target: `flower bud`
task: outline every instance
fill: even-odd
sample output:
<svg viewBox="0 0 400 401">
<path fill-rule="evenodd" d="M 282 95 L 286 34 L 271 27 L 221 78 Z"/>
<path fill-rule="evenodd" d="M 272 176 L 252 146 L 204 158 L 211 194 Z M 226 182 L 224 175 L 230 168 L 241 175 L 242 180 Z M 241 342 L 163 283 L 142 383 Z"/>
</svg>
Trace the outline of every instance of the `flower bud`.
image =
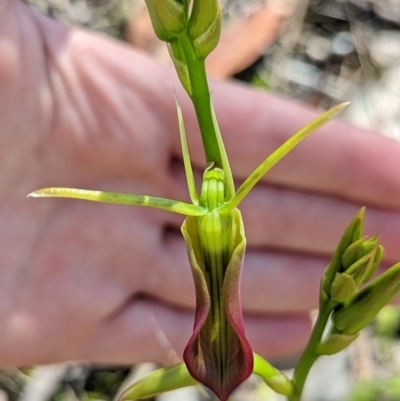
<svg viewBox="0 0 400 401">
<path fill-rule="evenodd" d="M 317 355 L 332 355 L 337 353 L 341 351 L 353 342 L 358 337 L 358 333 L 351 335 L 336 333 L 332 333 L 326 341 L 318 344 L 316 348 Z"/>
<path fill-rule="evenodd" d="M 360 259 L 372 250 L 378 246 L 378 237 L 377 236 L 367 239 L 367 237 L 363 237 L 358 240 L 354 242 L 347 248 L 343 254 L 342 259 L 343 271 L 345 271 L 354 263 Z"/>
<path fill-rule="evenodd" d="M 186 26 L 185 7 L 177 0 L 145 0 L 146 4 L 148 8 L 154 31 L 159 39 L 163 41 L 170 42 L 176 38 L 176 34 L 184 30 Z"/>
<path fill-rule="evenodd" d="M 384 249 L 380 244 L 376 249 L 376 251 L 373 262 L 371 266 L 367 271 L 362 282 L 363 283 L 365 283 L 369 281 L 375 273 L 382 259 L 384 251 Z"/>
<path fill-rule="evenodd" d="M 194 49 L 196 56 L 200 59 L 204 59 L 217 45 L 219 41 L 221 28 L 221 9 L 218 0 L 194 0 L 193 7 L 188 26 L 188 33 L 193 42 Z"/>
<path fill-rule="evenodd" d="M 372 276 L 377 267 L 375 260 L 376 253 L 378 249 L 378 245 L 377 247 L 373 249 L 367 254 L 354 262 L 350 267 L 346 269 L 346 274 L 352 276 L 356 284 L 359 285 L 362 283 L 366 282 L 365 278 L 368 276 Z"/>
<path fill-rule="evenodd" d="M 339 303 L 344 303 L 350 301 L 357 292 L 358 290 L 358 286 L 355 282 L 352 276 L 345 273 L 341 273 L 336 277 L 332 283 L 330 291 L 331 297 L 332 300 Z"/>
<path fill-rule="evenodd" d="M 377 278 L 366 287 L 356 294 L 354 298 L 347 305 L 333 312 L 333 321 L 335 329 L 341 333 L 350 334 L 355 334 L 368 325 L 381 309 L 384 306 L 400 291 L 400 263 L 397 263 Z"/>
<path fill-rule="evenodd" d="M 362 231 L 365 211 L 362 207 L 357 213 L 345 231 L 328 266 L 325 270 L 321 283 L 320 298 L 320 303 L 324 303 L 329 297 L 331 286 L 337 274 L 343 271 L 342 266 L 342 257 L 347 248 L 354 242 L 360 239 Z"/>
</svg>

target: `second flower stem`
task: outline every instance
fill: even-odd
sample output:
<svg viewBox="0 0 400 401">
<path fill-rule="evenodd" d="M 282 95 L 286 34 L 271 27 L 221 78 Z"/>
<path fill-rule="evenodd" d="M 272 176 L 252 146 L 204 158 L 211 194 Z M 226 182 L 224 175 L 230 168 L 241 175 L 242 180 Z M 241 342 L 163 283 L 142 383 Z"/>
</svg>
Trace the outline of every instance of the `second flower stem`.
<svg viewBox="0 0 400 401">
<path fill-rule="evenodd" d="M 313 328 L 311 336 L 304 351 L 303 352 L 296 366 L 292 380 L 295 387 L 295 394 L 288 397 L 288 401 L 300 401 L 306 379 L 312 366 L 319 356 L 316 351 L 318 345 L 321 341 L 330 316 L 335 304 L 335 303 L 328 301 L 321 306 L 317 319 Z"/>
</svg>

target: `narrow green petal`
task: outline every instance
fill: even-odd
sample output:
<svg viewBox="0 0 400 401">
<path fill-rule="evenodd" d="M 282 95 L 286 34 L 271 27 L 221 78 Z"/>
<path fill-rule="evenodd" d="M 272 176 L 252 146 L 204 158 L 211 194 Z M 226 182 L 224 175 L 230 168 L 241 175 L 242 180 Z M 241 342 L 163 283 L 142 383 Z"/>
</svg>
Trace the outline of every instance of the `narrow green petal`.
<svg viewBox="0 0 400 401">
<path fill-rule="evenodd" d="M 181 108 L 178 102 L 176 95 L 175 96 L 176 103 L 179 125 L 180 136 L 181 142 L 183 159 L 186 176 L 188 187 L 190 197 L 194 205 L 198 205 L 199 201 L 199 198 L 194 178 L 190 159 L 187 142 L 186 134 L 182 112 Z"/>
<path fill-rule="evenodd" d="M 119 401 L 130 401 L 153 397 L 161 393 L 174 390 L 185 387 L 192 386 L 199 383 L 191 377 L 184 363 L 179 363 L 179 364 L 159 369 L 151 373 L 140 380 L 134 383 L 126 390 L 123 393 L 119 399 Z"/>
<path fill-rule="evenodd" d="M 253 373 L 261 377 L 264 381 L 271 389 L 280 394 L 284 395 L 289 396 L 294 394 L 294 386 L 290 379 L 285 376 L 282 372 L 275 368 L 268 362 L 260 356 L 254 353 L 254 364 Z"/>
<path fill-rule="evenodd" d="M 118 204 L 135 205 L 155 208 L 164 210 L 189 216 L 201 216 L 205 214 L 206 210 L 199 206 L 194 205 L 174 200 L 143 195 L 138 195 L 123 193 L 117 193 L 79 189 L 69 188 L 54 188 L 48 188 L 40 189 L 29 194 L 30 197 L 52 197 L 71 198 L 98 202 L 107 203 Z"/>
<path fill-rule="evenodd" d="M 315 119 L 297 132 L 260 164 L 250 175 L 239 188 L 232 200 L 220 210 L 223 212 L 230 210 L 237 206 L 257 183 L 270 169 L 284 157 L 306 137 L 342 112 L 349 103 L 348 102 L 337 105 Z"/>
</svg>

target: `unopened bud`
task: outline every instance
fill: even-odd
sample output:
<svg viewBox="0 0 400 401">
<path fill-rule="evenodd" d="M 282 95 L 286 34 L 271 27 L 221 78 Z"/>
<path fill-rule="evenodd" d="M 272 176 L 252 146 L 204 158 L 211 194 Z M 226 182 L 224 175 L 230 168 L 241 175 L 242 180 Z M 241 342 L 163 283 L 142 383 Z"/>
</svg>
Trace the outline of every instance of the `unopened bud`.
<svg viewBox="0 0 400 401">
<path fill-rule="evenodd" d="M 317 355 L 333 355 L 341 351 L 353 342 L 358 337 L 358 333 L 351 335 L 336 333 L 332 333 L 326 341 L 318 344 L 316 348 Z"/>
<path fill-rule="evenodd" d="M 400 291 L 400 263 L 397 263 L 377 278 L 366 287 L 357 293 L 350 303 L 333 313 L 333 320 L 336 330 L 342 333 L 351 334 L 356 334 L 370 323 L 380 310 L 384 306 Z"/>
<path fill-rule="evenodd" d="M 188 33 L 193 42 L 194 49 L 196 56 L 200 59 L 204 59 L 217 45 L 219 41 L 221 29 L 221 9 L 218 0 L 194 0 L 193 7 L 188 26 Z"/>
<path fill-rule="evenodd" d="M 177 0 L 145 0 L 150 16 L 154 30 L 158 38 L 163 41 L 170 42 L 176 38 L 176 34 L 184 30 L 186 26 L 185 7 Z"/>
<path fill-rule="evenodd" d="M 368 270 L 362 282 L 363 283 L 365 283 L 369 281 L 375 273 L 382 259 L 384 252 L 384 248 L 380 245 L 378 245 L 374 258 L 373 262 L 371 266 Z"/>
<path fill-rule="evenodd" d="M 362 232 L 365 210 L 363 207 L 357 213 L 345 231 L 335 251 L 329 264 L 325 270 L 322 280 L 320 294 L 320 303 L 324 303 L 329 298 L 330 290 L 332 283 L 335 278 L 336 274 L 342 272 L 342 257 L 347 248 L 354 242 L 360 239 Z"/>
<path fill-rule="evenodd" d="M 372 250 L 364 256 L 354 262 L 351 266 L 347 268 L 346 273 L 347 274 L 352 276 L 356 284 L 359 285 L 368 280 L 364 279 L 368 276 L 372 276 L 377 266 L 375 262 L 375 256 L 378 249 L 378 245 L 376 248 Z"/>
<path fill-rule="evenodd" d="M 365 237 L 361 238 L 350 245 L 345 251 L 342 257 L 343 270 L 346 271 L 348 267 L 349 267 L 358 260 L 364 256 L 372 250 L 378 246 L 378 237 L 376 236 L 368 239 Z"/>
<path fill-rule="evenodd" d="M 339 303 L 344 303 L 350 301 L 358 291 L 358 287 L 353 278 L 353 277 L 345 273 L 340 273 L 342 274 L 338 274 L 332 283 L 330 292 L 332 300 Z"/>
</svg>

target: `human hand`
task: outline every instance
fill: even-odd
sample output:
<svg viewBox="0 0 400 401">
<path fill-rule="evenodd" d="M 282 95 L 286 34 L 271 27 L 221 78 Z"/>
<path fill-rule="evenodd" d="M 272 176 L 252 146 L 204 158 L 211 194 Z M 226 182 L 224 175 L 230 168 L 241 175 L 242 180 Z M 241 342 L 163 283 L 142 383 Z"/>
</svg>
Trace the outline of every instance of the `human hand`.
<svg viewBox="0 0 400 401">
<path fill-rule="evenodd" d="M 172 69 L 160 65 L 127 47 L 84 32 L 64 27 L 36 13 L 20 2 L 7 0 L 0 7 L 0 228 L 0 320 L 1 324 L 0 365 L 24 365 L 76 359 L 117 363 L 166 360 L 166 353 L 157 340 L 157 330 L 162 331 L 179 354 L 190 335 L 193 323 L 194 291 L 184 243 L 178 231 L 183 218 L 166 212 L 136 207 L 108 205 L 68 200 L 26 199 L 28 193 L 41 187 L 61 186 L 145 194 L 188 200 L 182 164 L 173 91 L 180 86 Z M 399 260 L 400 218 L 400 179 L 396 173 L 400 155 L 399 144 L 338 122 L 333 122 L 304 143 L 273 170 L 242 204 L 248 244 L 243 274 L 242 295 L 248 337 L 256 352 L 272 357 L 287 355 L 299 349 L 307 338 L 309 327 L 308 310 L 316 305 L 318 284 L 323 270 L 341 234 L 360 204 L 368 204 L 367 232 L 380 234 L 388 262 Z M 215 82 L 211 84 L 215 106 L 234 173 L 240 182 L 279 144 L 316 115 L 305 107 L 231 83 Z M 192 158 L 200 175 L 204 167 L 201 142 L 194 114 L 187 98 L 180 92 Z"/>
</svg>

